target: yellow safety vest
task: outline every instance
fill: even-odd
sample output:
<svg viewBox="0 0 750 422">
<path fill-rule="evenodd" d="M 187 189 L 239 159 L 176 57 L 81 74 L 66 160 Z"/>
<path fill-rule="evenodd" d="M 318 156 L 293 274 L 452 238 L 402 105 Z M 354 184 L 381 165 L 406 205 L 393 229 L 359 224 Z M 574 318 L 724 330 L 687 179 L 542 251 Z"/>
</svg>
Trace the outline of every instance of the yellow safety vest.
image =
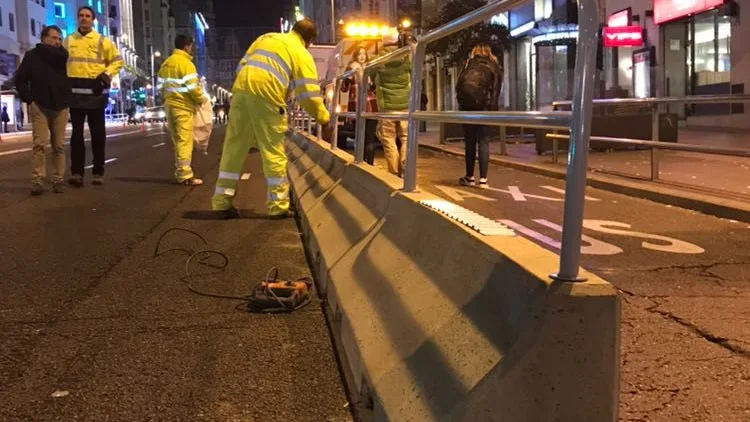
<svg viewBox="0 0 750 422">
<path fill-rule="evenodd" d="M 69 56 L 67 63 L 67 74 L 70 80 L 72 88 L 72 99 L 71 108 L 98 108 L 106 106 L 106 98 L 104 94 L 109 94 L 109 86 L 103 86 L 101 81 L 96 78 L 103 73 L 111 78 L 118 74 L 123 65 L 122 59 L 112 41 L 93 30 L 85 35 L 77 31 L 64 40 L 64 47 L 68 50 Z"/>
<path fill-rule="evenodd" d="M 177 48 L 173 53 L 162 65 L 159 71 L 158 76 L 159 80 L 158 87 L 161 92 L 166 104 L 171 107 L 193 112 L 196 105 L 200 105 L 203 101 L 204 93 L 200 83 L 196 68 L 192 61 L 192 57 L 185 51 Z"/>
<path fill-rule="evenodd" d="M 67 72 L 69 77 L 76 78 L 94 79 L 104 72 L 111 77 L 113 77 L 118 74 L 123 65 L 122 59 L 112 41 L 100 34 L 92 30 L 89 34 L 84 35 L 77 31 L 65 39 L 64 46 L 69 51 L 69 56 L 67 64 Z"/>
<path fill-rule="evenodd" d="M 300 35 L 293 31 L 289 33 L 268 33 L 258 38 L 249 48 L 239 64 L 232 92 L 246 92 L 263 98 L 279 108 L 286 108 L 285 100 L 289 91 L 293 92 L 302 107 L 320 123 L 326 123 L 331 117 L 324 105 L 315 64 Z"/>
</svg>

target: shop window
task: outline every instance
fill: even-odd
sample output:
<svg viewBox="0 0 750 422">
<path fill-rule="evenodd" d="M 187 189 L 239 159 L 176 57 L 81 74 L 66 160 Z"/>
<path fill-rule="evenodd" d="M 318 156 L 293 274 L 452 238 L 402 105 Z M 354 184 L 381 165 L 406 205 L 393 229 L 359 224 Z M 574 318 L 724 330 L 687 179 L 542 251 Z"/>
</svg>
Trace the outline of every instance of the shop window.
<svg viewBox="0 0 750 422">
<path fill-rule="evenodd" d="M 55 17 L 58 18 L 65 18 L 66 16 L 66 7 L 65 3 L 59 2 L 55 2 L 54 5 Z"/>
<path fill-rule="evenodd" d="M 695 18 L 694 31 L 694 79 L 696 87 L 701 86 L 721 84 L 730 82 L 730 46 L 731 24 L 728 17 L 713 14 L 700 15 Z"/>
</svg>

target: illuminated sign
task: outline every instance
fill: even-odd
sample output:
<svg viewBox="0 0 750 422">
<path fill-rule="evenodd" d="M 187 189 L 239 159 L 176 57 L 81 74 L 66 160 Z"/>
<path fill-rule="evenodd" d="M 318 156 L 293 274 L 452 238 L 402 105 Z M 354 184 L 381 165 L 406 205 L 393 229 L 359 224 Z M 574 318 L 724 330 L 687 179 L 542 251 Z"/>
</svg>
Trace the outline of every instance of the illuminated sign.
<svg viewBox="0 0 750 422">
<path fill-rule="evenodd" d="M 607 24 L 608 27 L 625 27 L 631 25 L 631 9 L 626 9 L 612 14 L 608 17 Z"/>
<path fill-rule="evenodd" d="M 644 41 L 643 36 L 643 29 L 639 26 L 628 26 L 624 27 L 603 27 L 603 38 L 605 47 L 637 47 L 642 46 Z"/>
<path fill-rule="evenodd" d="M 490 24 L 495 25 L 509 27 L 509 17 L 508 12 L 506 12 L 493 16 L 490 20 Z"/>
<path fill-rule="evenodd" d="M 725 0 L 654 0 L 654 22 L 658 24 L 696 13 L 702 12 L 724 4 Z"/>
</svg>

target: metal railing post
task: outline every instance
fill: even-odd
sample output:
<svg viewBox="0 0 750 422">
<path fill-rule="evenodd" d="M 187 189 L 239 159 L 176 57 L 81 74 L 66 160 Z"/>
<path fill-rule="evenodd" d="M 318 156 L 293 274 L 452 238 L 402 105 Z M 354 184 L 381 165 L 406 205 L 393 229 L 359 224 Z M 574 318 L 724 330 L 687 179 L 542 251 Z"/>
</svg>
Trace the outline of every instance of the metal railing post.
<svg viewBox="0 0 750 422">
<path fill-rule="evenodd" d="M 417 42 L 412 55 L 411 83 L 409 96 L 408 113 L 408 122 L 405 165 L 403 177 L 404 177 L 403 191 L 408 192 L 414 192 L 416 189 L 416 173 L 418 150 L 419 145 L 418 142 L 419 127 L 413 115 L 414 112 L 418 110 L 421 102 L 421 78 L 426 52 L 426 43 L 422 42 Z"/>
<path fill-rule="evenodd" d="M 598 0 L 582 0 L 578 2 L 579 15 L 579 40 L 576 60 L 572 110 L 571 133 L 565 194 L 562 241 L 559 273 L 551 275 L 555 280 L 568 282 L 583 281 L 579 276 L 582 234 L 587 173 L 587 158 L 591 126 L 592 104 L 594 90 L 599 33 Z"/>
<path fill-rule="evenodd" d="M 357 84 L 356 112 L 355 125 L 355 150 L 354 159 L 355 163 L 362 163 L 364 160 L 365 142 L 366 120 L 361 115 L 366 106 L 368 82 L 370 80 L 365 76 L 367 72 L 366 69 L 360 68 L 355 75 L 355 81 Z"/>
<path fill-rule="evenodd" d="M 660 111 L 660 107 L 658 103 L 654 105 L 652 112 L 652 141 L 656 142 L 660 142 L 660 121 L 659 117 Z M 660 166 L 659 160 L 660 158 L 660 153 L 658 148 L 652 147 L 651 150 L 651 180 L 659 180 Z"/>
<path fill-rule="evenodd" d="M 341 85 L 341 79 L 336 78 L 334 82 L 334 86 L 332 102 L 332 108 L 330 114 L 331 115 L 330 120 L 333 130 L 332 129 L 330 149 L 338 149 L 338 113 L 337 109 L 339 108 L 339 92 Z"/>
<path fill-rule="evenodd" d="M 558 139 L 553 139 L 553 143 L 552 148 L 553 156 L 552 160 L 553 164 L 558 164 L 559 160 L 559 143 Z M 556 135 L 559 131 L 555 130 L 554 129 L 552 133 Z"/>
<path fill-rule="evenodd" d="M 501 147 L 500 154 L 503 155 L 507 155 L 507 133 L 506 126 L 501 126 L 499 130 L 500 132 L 500 149 Z"/>
</svg>

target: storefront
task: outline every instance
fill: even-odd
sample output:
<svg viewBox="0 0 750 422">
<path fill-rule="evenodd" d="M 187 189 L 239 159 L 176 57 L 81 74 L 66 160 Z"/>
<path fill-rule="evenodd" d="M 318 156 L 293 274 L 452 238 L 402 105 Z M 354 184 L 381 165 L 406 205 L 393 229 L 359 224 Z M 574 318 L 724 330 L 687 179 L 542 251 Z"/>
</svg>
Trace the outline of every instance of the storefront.
<svg viewBox="0 0 750 422">
<path fill-rule="evenodd" d="M 649 31 L 641 23 L 641 16 L 633 13 L 633 9 L 629 7 L 609 14 L 602 30 L 603 49 L 603 57 L 605 61 L 606 85 L 605 98 L 648 97 L 655 95 L 655 76 L 653 70 L 655 59 L 655 51 L 649 39 Z"/>
<path fill-rule="evenodd" d="M 576 10 L 573 4 L 564 1 L 540 0 L 531 2 L 512 10 L 509 15 L 510 34 L 513 39 L 510 57 L 509 74 L 511 83 L 509 95 L 511 108 L 515 110 L 551 110 L 552 102 L 572 99 L 573 80 L 578 32 Z"/>
<path fill-rule="evenodd" d="M 736 13 L 736 3 L 719 0 L 654 0 L 654 22 L 660 27 L 664 85 L 664 96 L 672 96 L 729 94 L 737 91 L 741 88 L 732 83 L 732 37 L 733 17 Z M 723 105 L 677 106 L 671 106 L 671 111 L 678 113 L 680 117 L 693 116 L 730 114 L 734 112 L 741 112 L 742 107 Z"/>
</svg>

